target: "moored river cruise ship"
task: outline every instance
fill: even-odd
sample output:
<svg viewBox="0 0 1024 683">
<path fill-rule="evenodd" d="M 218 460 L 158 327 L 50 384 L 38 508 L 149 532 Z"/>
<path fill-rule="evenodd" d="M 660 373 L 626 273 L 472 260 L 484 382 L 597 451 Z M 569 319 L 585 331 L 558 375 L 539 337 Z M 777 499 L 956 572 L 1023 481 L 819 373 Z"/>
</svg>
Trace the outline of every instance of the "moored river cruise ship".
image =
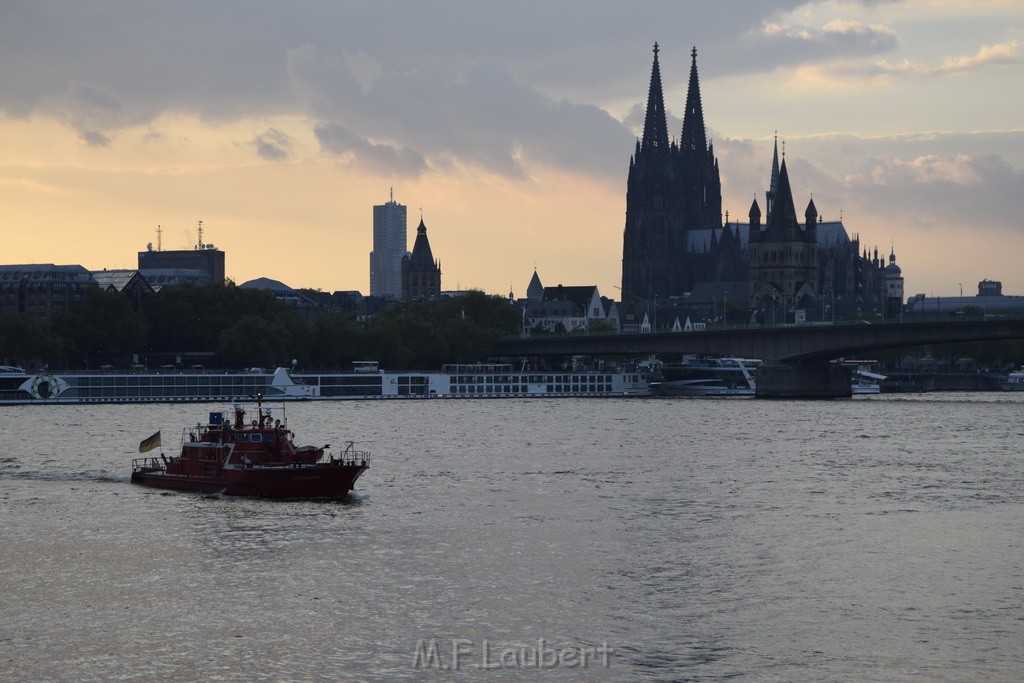
<svg viewBox="0 0 1024 683">
<path fill-rule="evenodd" d="M 578 371 L 542 371 L 514 370 L 509 364 L 481 364 L 445 365 L 440 372 L 390 372 L 377 369 L 375 364 L 363 362 L 351 373 L 319 373 L 293 372 L 283 367 L 269 372 L 256 367 L 247 372 L 226 372 L 202 370 L 148 372 L 29 372 L 10 366 L 0 369 L 0 404 L 221 401 L 254 398 L 259 394 L 268 400 L 337 400 L 421 398 L 602 397 L 640 396 L 649 394 L 646 375 L 638 370 Z"/>
</svg>

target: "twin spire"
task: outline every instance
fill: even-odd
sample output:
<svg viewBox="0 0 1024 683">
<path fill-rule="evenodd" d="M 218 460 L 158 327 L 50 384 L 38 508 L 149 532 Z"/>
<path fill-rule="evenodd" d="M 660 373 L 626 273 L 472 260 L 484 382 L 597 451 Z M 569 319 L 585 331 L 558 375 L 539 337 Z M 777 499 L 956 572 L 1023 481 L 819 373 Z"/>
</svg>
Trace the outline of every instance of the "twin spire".
<svg viewBox="0 0 1024 683">
<path fill-rule="evenodd" d="M 641 149 L 650 152 L 657 150 L 667 150 L 669 146 L 667 123 L 659 61 L 659 46 L 655 42 L 653 50 L 654 55 Z M 695 46 L 690 54 L 692 58 L 686 105 L 681 136 L 683 150 L 705 153 L 708 151 L 696 60 L 697 52 Z"/>
</svg>

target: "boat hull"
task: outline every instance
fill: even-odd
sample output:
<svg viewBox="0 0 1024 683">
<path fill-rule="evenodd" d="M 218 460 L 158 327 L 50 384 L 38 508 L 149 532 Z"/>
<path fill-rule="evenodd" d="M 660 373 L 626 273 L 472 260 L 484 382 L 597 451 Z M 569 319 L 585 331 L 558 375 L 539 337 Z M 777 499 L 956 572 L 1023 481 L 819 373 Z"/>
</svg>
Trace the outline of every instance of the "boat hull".
<svg viewBox="0 0 1024 683">
<path fill-rule="evenodd" d="M 326 463 L 311 466 L 293 467 L 262 467 L 231 470 L 224 470 L 219 476 L 194 476 L 171 474 L 161 470 L 133 472 L 131 479 L 133 483 L 156 488 L 240 496 L 282 499 L 342 499 L 348 496 L 358 478 L 367 468 L 366 463 L 352 464 L 335 464 Z"/>
<path fill-rule="evenodd" d="M 651 389 L 653 393 L 664 396 L 687 397 L 752 397 L 756 394 L 754 387 L 729 386 L 715 380 L 695 380 L 691 381 L 667 381 L 650 383 Z"/>
</svg>

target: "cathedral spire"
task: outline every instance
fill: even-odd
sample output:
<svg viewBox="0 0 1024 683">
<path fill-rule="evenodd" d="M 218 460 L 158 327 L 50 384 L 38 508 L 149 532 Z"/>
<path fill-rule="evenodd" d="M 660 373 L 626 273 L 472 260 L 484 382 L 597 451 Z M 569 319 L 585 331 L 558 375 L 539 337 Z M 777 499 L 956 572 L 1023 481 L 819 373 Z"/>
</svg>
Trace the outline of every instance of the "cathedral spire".
<svg viewBox="0 0 1024 683">
<path fill-rule="evenodd" d="M 784 158 L 780 167 L 779 182 L 772 212 L 767 219 L 765 231 L 771 233 L 773 239 L 781 239 L 791 239 L 796 230 L 799 226 L 785 160 Z"/>
<path fill-rule="evenodd" d="M 692 61 L 682 131 L 681 147 L 684 152 L 698 152 L 705 153 L 707 149 L 706 135 L 702 107 L 696 59 L 697 52 L 695 47 L 691 51 Z"/>
<path fill-rule="evenodd" d="M 778 191 L 779 181 L 779 164 L 778 141 L 778 136 L 776 130 L 774 142 L 774 148 L 770 182 L 769 188 L 766 192 L 766 211 L 769 219 L 772 213 L 776 196 Z"/>
<path fill-rule="evenodd" d="M 770 184 L 770 190 L 773 196 L 778 191 L 779 177 L 779 164 L 778 141 L 778 136 L 776 130 L 774 141 L 774 148 Z"/>
<path fill-rule="evenodd" d="M 664 152 L 668 150 L 669 143 L 667 130 L 666 115 L 658 56 L 659 48 L 656 42 L 653 49 L 654 54 L 641 150 L 651 152 L 657 150 Z"/>
</svg>

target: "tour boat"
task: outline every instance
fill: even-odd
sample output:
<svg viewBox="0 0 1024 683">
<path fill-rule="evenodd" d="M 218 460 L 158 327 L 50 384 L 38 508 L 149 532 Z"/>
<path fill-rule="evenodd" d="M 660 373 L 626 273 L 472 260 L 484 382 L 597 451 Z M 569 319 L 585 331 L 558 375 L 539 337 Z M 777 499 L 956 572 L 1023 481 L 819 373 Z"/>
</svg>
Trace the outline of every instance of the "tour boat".
<svg viewBox="0 0 1024 683">
<path fill-rule="evenodd" d="M 1000 388 L 1004 391 L 1024 391 L 1024 365 L 1021 368 L 1008 374 L 1006 381 L 1000 383 Z"/>
<path fill-rule="evenodd" d="M 270 409 L 264 409 L 258 398 L 256 418 L 247 424 L 242 406 L 235 403 L 232 420 L 223 412 L 210 412 L 208 423 L 184 430 L 180 455 L 169 458 L 165 456 L 138 458 L 132 461 L 131 482 L 158 488 L 254 497 L 304 499 L 338 499 L 346 497 L 359 477 L 368 467 L 369 453 L 353 450 L 352 441 L 337 459 L 329 454 L 327 460 L 322 459 L 329 445 L 296 447 L 286 420 L 274 419 Z M 160 445 L 160 431 L 140 443 L 139 452 L 149 452 Z"/>
<path fill-rule="evenodd" d="M 753 397 L 756 392 L 756 371 L 764 362 L 758 359 L 731 358 L 689 359 L 685 363 L 663 366 L 661 370 L 662 380 L 649 383 L 651 391 L 658 395 L 668 396 L 705 397 Z"/>
</svg>

